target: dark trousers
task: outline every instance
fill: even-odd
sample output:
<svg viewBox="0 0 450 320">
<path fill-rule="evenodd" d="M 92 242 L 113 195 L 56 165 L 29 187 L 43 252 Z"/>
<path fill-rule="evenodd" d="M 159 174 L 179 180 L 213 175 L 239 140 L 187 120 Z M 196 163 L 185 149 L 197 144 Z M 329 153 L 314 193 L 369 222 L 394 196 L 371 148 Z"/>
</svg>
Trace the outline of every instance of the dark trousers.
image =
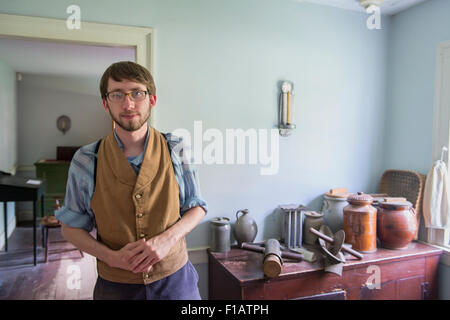
<svg viewBox="0 0 450 320">
<path fill-rule="evenodd" d="M 173 274 L 167 277 L 146 285 L 142 284 L 128 284 L 112 282 L 98 277 L 94 290 L 93 299 L 96 300 L 201 300 L 198 288 L 198 274 L 189 260 L 183 267 Z"/>
</svg>

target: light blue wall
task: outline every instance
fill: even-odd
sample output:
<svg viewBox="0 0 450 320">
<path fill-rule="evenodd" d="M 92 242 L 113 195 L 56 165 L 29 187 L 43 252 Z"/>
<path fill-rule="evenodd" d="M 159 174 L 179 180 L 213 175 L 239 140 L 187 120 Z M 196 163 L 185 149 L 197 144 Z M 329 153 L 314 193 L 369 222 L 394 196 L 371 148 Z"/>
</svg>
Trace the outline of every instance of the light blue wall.
<svg viewBox="0 0 450 320">
<path fill-rule="evenodd" d="M 388 81 L 386 123 L 385 149 L 384 168 L 413 170 L 426 174 L 429 170 L 432 160 L 433 110 L 434 106 L 436 59 L 436 50 L 439 43 L 450 40 L 450 0 L 430 0 L 394 16 L 391 21 L 388 50 Z M 440 299 L 450 299 L 450 266 L 439 264 Z"/>
<path fill-rule="evenodd" d="M 388 99 L 386 116 L 387 128 L 385 139 L 385 149 L 384 168 L 412 170 L 427 174 L 432 162 L 433 115 L 435 88 L 436 54 L 437 47 L 440 42 L 450 40 L 450 0 L 430 0 L 392 17 L 388 48 L 389 52 L 388 65 Z"/>
<path fill-rule="evenodd" d="M 123 1 L 104 0 L 90 1 L 76 1 L 81 8 L 82 21 L 153 27 L 156 32 L 155 78 L 158 92 L 157 130 L 168 131 L 183 127 L 192 131 L 194 120 L 203 120 L 203 130 L 213 128 L 272 129 L 277 121 L 277 83 L 286 78 L 294 82 L 296 95 L 294 121 L 298 126 L 290 138 L 280 138 L 280 168 L 277 175 L 261 177 L 258 166 L 233 165 L 215 166 L 199 165 L 199 170 L 203 194 L 209 203 L 209 213 L 203 222 L 188 238 L 189 247 L 208 245 L 209 219 L 216 216 L 227 216 L 235 220 L 234 213 L 239 209 L 248 208 L 259 224 L 259 239 L 279 235 L 279 220 L 273 210 L 280 204 L 301 203 L 319 210 L 323 193 L 332 187 L 346 186 L 351 191 L 376 191 L 378 179 L 384 170 L 390 168 L 409 169 L 427 173 L 430 164 L 435 72 L 435 50 L 439 41 L 450 40 L 450 0 L 431 0 L 390 18 L 382 17 L 383 30 L 369 31 L 366 27 L 367 15 L 290 0 L 200 0 L 134 1 L 125 8 Z M 0 12 L 66 19 L 66 8 L 74 1 L 32 0 L 0 1 Z M 447 283 L 448 274 L 441 271 L 441 285 Z M 206 278 L 206 267 L 202 265 L 199 270 Z M 202 293 L 205 297 L 206 281 Z"/>
<path fill-rule="evenodd" d="M 260 231 L 256 240 L 279 235 L 279 220 L 274 211 L 279 204 L 294 203 L 309 205 L 314 209 L 320 209 L 323 193 L 334 187 L 346 187 L 352 191 L 374 192 L 382 171 L 387 41 L 388 18 L 383 19 L 383 30 L 369 31 L 365 24 L 369 15 L 289 0 L 204 0 L 134 1 L 124 9 L 123 1 L 78 1 L 83 21 L 154 27 L 156 31 L 155 74 L 158 96 L 156 128 L 164 132 L 180 128 L 193 129 L 194 120 L 203 120 L 203 129 L 218 128 L 224 133 L 226 128 L 269 129 L 276 127 L 278 88 L 279 81 L 285 79 L 294 81 L 295 95 L 294 121 L 298 126 L 290 138 L 280 138 L 280 165 L 278 175 L 261 176 L 258 165 L 198 165 L 203 194 L 209 205 L 209 213 L 201 225 L 188 236 L 188 245 L 192 247 L 208 245 L 209 219 L 216 216 L 227 216 L 235 220 L 234 214 L 239 209 L 248 208 L 257 221 Z M 73 1 L 2 1 L 0 3 L 0 12 L 46 17 L 67 18 L 66 9 Z"/>
<path fill-rule="evenodd" d="M 373 32 L 366 28 L 366 15 L 325 7 L 290 1 L 195 1 L 175 8 L 168 19 L 157 24 L 157 68 L 159 87 L 158 126 L 164 130 L 171 130 L 182 127 L 192 131 L 194 120 L 203 120 L 203 129 L 218 128 L 224 133 L 226 128 L 253 128 L 270 129 L 275 127 L 277 120 L 278 81 L 285 79 L 293 80 L 295 88 L 295 114 L 294 118 L 297 128 L 290 138 L 280 138 L 280 171 L 274 176 L 260 176 L 259 166 L 225 165 L 200 165 L 199 169 L 203 193 L 209 204 L 209 217 L 226 216 L 235 221 L 235 212 L 239 209 L 248 208 L 257 221 L 260 231 L 256 240 L 279 236 L 279 217 L 274 211 L 279 204 L 300 203 L 319 210 L 321 203 L 321 195 L 332 187 L 345 186 L 354 191 L 374 191 L 381 171 L 385 94 L 385 72 L 387 32 L 383 30 Z M 203 223 L 188 239 L 191 246 L 207 244 L 208 224 Z"/>
<path fill-rule="evenodd" d="M 16 82 L 16 75 L 11 66 L 0 60 L 0 138 L 0 170 L 9 172 L 16 165 L 17 159 L 17 137 L 16 133 L 17 119 Z"/>
<path fill-rule="evenodd" d="M 17 115 L 16 88 L 16 75 L 14 70 L 7 64 L 0 60 L 0 170 L 3 171 L 10 172 L 16 164 L 17 160 L 17 137 L 16 133 Z M 4 246 L 4 207 L 3 202 L 0 202 L 0 247 Z M 15 204 L 11 202 L 7 204 L 7 212 L 8 210 L 7 222 L 10 226 L 15 225 L 14 218 Z M 8 235 L 12 232 L 11 226 Z"/>
</svg>

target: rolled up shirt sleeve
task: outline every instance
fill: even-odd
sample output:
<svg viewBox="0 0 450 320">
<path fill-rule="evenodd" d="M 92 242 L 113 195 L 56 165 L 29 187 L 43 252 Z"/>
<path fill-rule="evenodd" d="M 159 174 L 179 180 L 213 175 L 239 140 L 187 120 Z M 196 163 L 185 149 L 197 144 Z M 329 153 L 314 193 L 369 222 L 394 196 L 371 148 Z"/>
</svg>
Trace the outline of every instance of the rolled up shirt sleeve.
<svg viewBox="0 0 450 320">
<path fill-rule="evenodd" d="M 88 215 L 81 213 L 73 211 L 64 206 L 55 213 L 56 218 L 65 224 L 71 227 L 76 228 L 80 228 L 85 230 L 90 233 L 94 228 L 95 224 L 93 220 Z"/>
<path fill-rule="evenodd" d="M 203 208 L 206 214 L 208 210 L 206 201 L 204 199 L 201 194 L 200 183 L 199 184 L 198 172 L 194 166 L 193 161 L 190 145 L 184 142 L 183 138 L 174 136 L 169 133 L 165 135 L 171 149 L 171 158 L 177 180 L 180 188 L 180 214 L 181 216 L 187 211 L 192 208 L 199 206 Z"/>
<path fill-rule="evenodd" d="M 204 210 L 206 215 L 207 211 L 207 203 L 203 198 L 201 194 L 200 187 L 197 170 L 190 165 L 189 169 L 185 170 L 186 165 L 183 165 L 183 169 L 184 193 L 184 202 L 181 207 L 181 214 L 194 207 L 201 206 Z"/>
<path fill-rule="evenodd" d="M 92 211 L 90 207 L 90 201 L 93 191 L 93 183 L 92 179 L 93 173 L 93 162 L 91 167 L 91 159 L 83 151 L 78 150 L 75 154 L 69 167 L 68 178 L 66 188 L 66 193 L 63 206 L 55 212 L 55 217 L 63 223 L 71 227 L 84 229 L 88 232 L 91 232 L 95 226 L 95 219 Z"/>
</svg>

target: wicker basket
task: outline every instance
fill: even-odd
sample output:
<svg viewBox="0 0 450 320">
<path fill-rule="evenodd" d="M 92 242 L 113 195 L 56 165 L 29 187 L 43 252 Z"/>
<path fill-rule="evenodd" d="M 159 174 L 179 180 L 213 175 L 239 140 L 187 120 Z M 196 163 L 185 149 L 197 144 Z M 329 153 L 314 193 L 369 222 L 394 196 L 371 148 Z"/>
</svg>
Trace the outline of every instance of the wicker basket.
<svg viewBox="0 0 450 320">
<path fill-rule="evenodd" d="M 385 193 L 392 197 L 403 197 L 413 204 L 413 206 L 416 212 L 417 224 L 419 227 L 420 223 L 420 218 L 422 214 L 422 210 L 423 194 L 426 176 L 412 171 L 398 170 L 386 170 L 381 177 L 378 191 L 381 193 Z M 417 241 L 418 229 L 414 238 Z"/>
</svg>

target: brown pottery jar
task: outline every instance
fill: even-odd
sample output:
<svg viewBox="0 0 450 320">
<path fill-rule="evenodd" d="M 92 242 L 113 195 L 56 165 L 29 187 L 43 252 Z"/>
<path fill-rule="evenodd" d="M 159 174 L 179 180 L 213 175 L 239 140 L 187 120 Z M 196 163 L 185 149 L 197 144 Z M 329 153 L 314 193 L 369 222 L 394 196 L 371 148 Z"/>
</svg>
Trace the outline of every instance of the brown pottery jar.
<svg viewBox="0 0 450 320">
<path fill-rule="evenodd" d="M 377 225 L 377 234 L 382 246 L 391 249 L 402 249 L 408 246 L 408 245 L 413 239 L 417 231 L 417 221 L 415 215 L 415 211 L 410 202 L 406 201 L 400 202 L 381 202 L 378 212 Z"/>
<path fill-rule="evenodd" d="M 344 222 L 345 242 L 352 245 L 352 248 L 363 253 L 371 253 L 376 251 L 377 221 L 377 210 L 372 206 L 373 198 L 369 195 L 358 192 L 358 194 L 351 195 L 346 199 L 350 204 L 343 208 L 344 216 Z"/>
</svg>

